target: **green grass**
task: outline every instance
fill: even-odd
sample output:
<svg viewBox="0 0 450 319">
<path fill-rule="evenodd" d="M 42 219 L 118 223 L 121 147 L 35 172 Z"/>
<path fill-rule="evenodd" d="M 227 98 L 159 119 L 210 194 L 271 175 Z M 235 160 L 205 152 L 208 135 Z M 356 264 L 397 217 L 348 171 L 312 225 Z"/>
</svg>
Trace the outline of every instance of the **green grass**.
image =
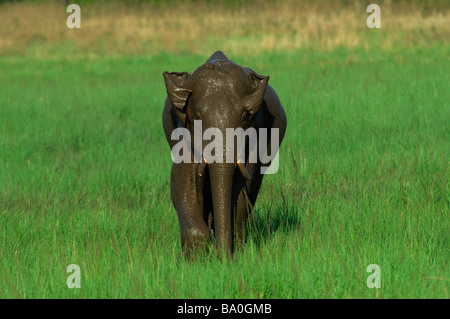
<svg viewBox="0 0 450 319">
<path fill-rule="evenodd" d="M 220 261 L 212 254 L 200 257 L 193 263 L 180 258 L 179 225 L 170 197 L 170 152 L 163 135 L 161 116 L 165 94 L 162 71 L 192 71 L 206 60 L 207 56 L 161 54 L 153 57 L 135 56 L 67 59 L 0 58 L 0 298 L 406 298 L 449 298 L 450 114 L 448 45 L 425 50 L 415 49 L 393 52 L 346 50 L 241 56 L 230 56 L 234 61 L 271 77 L 270 82 L 279 95 L 287 113 L 288 129 L 281 148 L 279 173 L 265 178 L 254 214 L 249 221 L 250 235 L 247 245 L 229 261 Z M 381 269 L 381 289 L 368 289 L 366 284 L 368 264 L 378 264 Z M 68 264 L 78 264 L 81 268 L 81 289 L 67 289 Z"/>
</svg>

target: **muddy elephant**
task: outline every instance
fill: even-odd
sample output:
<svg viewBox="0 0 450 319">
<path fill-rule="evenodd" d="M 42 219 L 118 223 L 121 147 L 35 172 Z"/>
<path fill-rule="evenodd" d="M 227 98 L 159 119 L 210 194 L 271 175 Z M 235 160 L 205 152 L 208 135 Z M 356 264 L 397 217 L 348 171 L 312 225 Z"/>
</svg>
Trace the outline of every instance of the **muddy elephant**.
<svg viewBox="0 0 450 319">
<path fill-rule="evenodd" d="M 202 65 L 191 74 L 184 72 L 163 72 L 167 95 L 162 116 L 163 128 L 174 158 L 174 148 L 181 140 L 179 135 L 174 139 L 174 132 L 181 129 L 188 134 L 185 143 L 188 149 L 188 155 L 183 154 L 185 161 L 174 161 L 171 172 L 171 197 L 178 216 L 181 232 L 181 242 L 183 253 L 189 255 L 193 252 L 206 247 L 213 238 L 219 253 L 229 255 L 245 241 L 248 216 L 254 206 L 264 176 L 260 159 L 250 161 L 250 135 L 241 135 L 242 153 L 235 146 L 232 157 L 228 141 L 240 142 L 230 139 L 212 152 L 216 161 L 206 160 L 202 153 L 209 141 L 204 135 L 213 127 L 223 133 L 222 141 L 226 140 L 227 128 L 241 129 L 246 133 L 251 127 L 255 132 L 265 127 L 267 145 L 262 145 L 272 157 L 283 140 L 287 124 L 285 112 L 274 89 L 268 84 L 269 77 L 260 75 L 248 68 L 239 66 L 230 60 L 222 52 L 217 51 Z M 195 149 L 193 136 L 197 133 L 203 137 Z M 276 139 L 276 147 L 272 147 L 275 134 L 271 132 L 278 132 Z M 196 123 L 201 123 L 201 128 L 196 127 Z M 257 137 L 259 144 L 261 139 Z"/>
</svg>

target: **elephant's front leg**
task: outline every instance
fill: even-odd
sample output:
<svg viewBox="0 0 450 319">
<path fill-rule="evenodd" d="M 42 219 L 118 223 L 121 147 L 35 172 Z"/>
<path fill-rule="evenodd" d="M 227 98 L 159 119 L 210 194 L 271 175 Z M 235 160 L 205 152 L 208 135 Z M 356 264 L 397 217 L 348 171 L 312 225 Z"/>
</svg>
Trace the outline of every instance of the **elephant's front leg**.
<svg viewBox="0 0 450 319">
<path fill-rule="evenodd" d="M 252 179 L 244 182 L 246 184 L 240 184 L 240 191 L 237 198 L 235 224 L 235 241 L 237 248 L 241 245 L 246 241 L 247 237 L 247 223 L 249 215 L 252 213 L 256 200 L 258 193 L 262 183 L 263 175 L 259 174 L 261 165 L 260 163 L 255 163 L 251 164 L 247 164 L 247 169 L 252 177 Z"/>
<path fill-rule="evenodd" d="M 181 246 L 185 255 L 190 255 L 192 251 L 205 248 L 210 238 L 210 231 L 205 221 L 203 211 L 203 180 L 197 176 L 197 168 L 198 164 L 192 163 L 182 163 L 178 164 L 173 164 L 171 175 L 171 195 L 178 217 L 181 230 Z"/>
</svg>

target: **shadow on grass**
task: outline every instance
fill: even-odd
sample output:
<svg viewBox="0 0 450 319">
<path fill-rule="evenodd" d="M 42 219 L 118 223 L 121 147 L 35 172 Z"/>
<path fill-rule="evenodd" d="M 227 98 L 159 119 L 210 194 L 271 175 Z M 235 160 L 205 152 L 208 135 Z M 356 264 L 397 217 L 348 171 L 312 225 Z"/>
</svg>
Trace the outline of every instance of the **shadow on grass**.
<svg viewBox="0 0 450 319">
<path fill-rule="evenodd" d="M 247 228 L 248 232 L 247 242 L 252 241 L 259 247 L 278 233 L 287 234 L 293 232 L 301 232 L 301 217 L 298 209 L 295 205 L 284 203 L 275 203 L 270 205 L 266 205 L 254 211 L 249 217 Z"/>
</svg>

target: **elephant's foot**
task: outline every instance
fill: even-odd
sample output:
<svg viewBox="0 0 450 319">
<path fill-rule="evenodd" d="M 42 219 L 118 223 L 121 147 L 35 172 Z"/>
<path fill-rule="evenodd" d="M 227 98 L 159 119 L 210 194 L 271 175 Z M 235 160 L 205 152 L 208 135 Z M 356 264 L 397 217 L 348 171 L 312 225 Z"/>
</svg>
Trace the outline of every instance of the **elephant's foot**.
<svg viewBox="0 0 450 319">
<path fill-rule="evenodd" d="M 206 252 L 207 248 L 211 241 L 211 234 L 209 229 L 205 226 L 205 227 L 198 228 L 196 227 L 192 227 L 188 229 L 182 231 L 181 238 L 181 242 L 183 254 L 185 257 L 190 258 L 200 253 L 200 254 Z"/>
</svg>

